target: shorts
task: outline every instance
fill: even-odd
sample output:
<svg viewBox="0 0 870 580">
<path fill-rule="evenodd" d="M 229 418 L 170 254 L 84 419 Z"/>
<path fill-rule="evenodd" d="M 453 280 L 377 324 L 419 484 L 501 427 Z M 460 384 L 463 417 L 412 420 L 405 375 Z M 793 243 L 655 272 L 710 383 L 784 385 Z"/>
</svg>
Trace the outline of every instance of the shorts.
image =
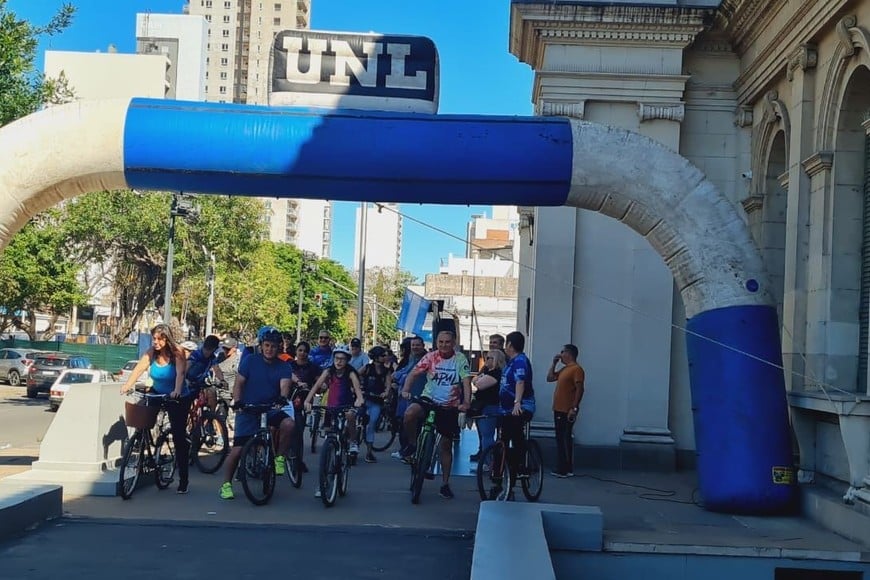
<svg viewBox="0 0 870 580">
<path fill-rule="evenodd" d="M 259 414 L 251 413 L 237 413 L 235 420 L 235 428 L 233 440 L 233 447 L 239 447 L 244 446 L 259 429 Z M 283 420 L 289 418 L 293 421 L 293 417 L 282 410 L 272 410 L 268 412 L 267 423 L 269 427 L 277 428 Z"/>
<path fill-rule="evenodd" d="M 459 415 L 459 410 L 455 407 L 446 407 L 435 404 L 422 401 L 416 401 L 424 410 L 423 420 L 428 415 L 429 411 L 435 410 L 435 423 L 436 431 L 444 437 L 447 437 L 453 440 L 458 440 L 460 436 Z"/>
</svg>

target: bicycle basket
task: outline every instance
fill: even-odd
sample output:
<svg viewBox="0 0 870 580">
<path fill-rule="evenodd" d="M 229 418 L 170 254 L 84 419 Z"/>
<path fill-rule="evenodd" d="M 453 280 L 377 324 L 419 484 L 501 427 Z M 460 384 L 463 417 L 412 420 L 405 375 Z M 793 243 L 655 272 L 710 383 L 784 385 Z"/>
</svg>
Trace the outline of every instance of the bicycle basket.
<svg viewBox="0 0 870 580">
<path fill-rule="evenodd" d="M 147 405 L 144 399 L 137 403 L 132 403 L 125 400 L 125 422 L 127 427 L 139 429 L 150 429 L 156 424 L 156 420 L 160 409 L 160 405 Z"/>
</svg>

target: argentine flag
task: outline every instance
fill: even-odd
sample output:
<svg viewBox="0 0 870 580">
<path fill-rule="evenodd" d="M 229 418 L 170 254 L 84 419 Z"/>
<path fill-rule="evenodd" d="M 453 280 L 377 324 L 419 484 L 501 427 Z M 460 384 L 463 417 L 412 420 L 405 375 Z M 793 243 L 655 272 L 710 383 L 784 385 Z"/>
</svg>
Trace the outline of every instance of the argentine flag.
<svg viewBox="0 0 870 580">
<path fill-rule="evenodd" d="M 429 311 L 431 302 L 406 288 L 400 313 L 396 323 L 396 328 L 410 334 L 415 334 L 420 332 L 423 328 L 426 316 Z"/>
</svg>

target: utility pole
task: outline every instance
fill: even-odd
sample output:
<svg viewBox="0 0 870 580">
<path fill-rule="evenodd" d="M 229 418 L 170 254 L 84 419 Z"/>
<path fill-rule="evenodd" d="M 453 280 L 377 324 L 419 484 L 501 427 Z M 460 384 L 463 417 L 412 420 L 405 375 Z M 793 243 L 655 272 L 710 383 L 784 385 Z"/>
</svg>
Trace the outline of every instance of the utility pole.
<svg viewBox="0 0 870 580">
<path fill-rule="evenodd" d="M 311 262 L 316 260 L 317 256 L 313 252 L 303 251 L 303 255 L 300 270 L 298 302 L 297 316 L 296 339 L 297 345 L 301 340 L 302 320 L 304 293 L 304 287 L 305 279 L 304 274 L 312 272 L 316 270 L 316 261 L 313 265 Z"/>
<path fill-rule="evenodd" d="M 178 206 L 178 195 L 173 193 L 170 210 L 170 215 L 168 239 L 168 246 L 166 262 L 164 306 L 164 313 L 163 320 L 166 325 L 170 324 L 171 320 L 171 305 L 172 287 L 173 271 L 174 251 L 175 223 Z"/>
<path fill-rule="evenodd" d="M 172 193 L 168 239 L 168 246 L 166 264 L 164 306 L 164 314 L 163 319 L 165 324 L 170 324 L 171 320 L 171 307 L 174 253 L 174 243 L 175 235 L 176 217 L 182 217 L 193 223 L 198 218 L 199 212 L 192 197 L 183 195 L 183 192 Z"/>
<path fill-rule="evenodd" d="M 203 249 L 209 259 L 207 275 L 207 280 L 208 296 L 205 335 L 207 336 L 212 334 L 214 309 L 216 262 L 214 252 L 208 252 L 204 246 Z"/>
<path fill-rule="evenodd" d="M 362 340 L 363 336 L 363 327 L 365 300 L 364 296 L 365 292 L 365 272 L 366 252 L 367 230 L 367 215 L 368 203 L 362 201 L 360 215 L 360 229 L 359 248 L 360 246 L 358 269 L 358 302 L 357 309 L 358 315 L 356 336 Z"/>
</svg>

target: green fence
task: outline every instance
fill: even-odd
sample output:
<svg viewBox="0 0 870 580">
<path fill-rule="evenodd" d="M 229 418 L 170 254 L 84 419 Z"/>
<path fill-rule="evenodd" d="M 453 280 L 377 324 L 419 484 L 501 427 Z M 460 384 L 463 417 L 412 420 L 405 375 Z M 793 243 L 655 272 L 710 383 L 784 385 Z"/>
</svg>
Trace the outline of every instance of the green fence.
<svg viewBox="0 0 870 580">
<path fill-rule="evenodd" d="M 111 345 L 85 344 L 49 341 L 30 341 L 14 339 L 0 341 L 0 345 L 4 348 L 11 347 L 74 354 L 86 356 L 92 361 L 94 367 L 116 373 L 120 370 L 127 361 L 138 359 L 138 348 L 134 345 Z"/>
</svg>

